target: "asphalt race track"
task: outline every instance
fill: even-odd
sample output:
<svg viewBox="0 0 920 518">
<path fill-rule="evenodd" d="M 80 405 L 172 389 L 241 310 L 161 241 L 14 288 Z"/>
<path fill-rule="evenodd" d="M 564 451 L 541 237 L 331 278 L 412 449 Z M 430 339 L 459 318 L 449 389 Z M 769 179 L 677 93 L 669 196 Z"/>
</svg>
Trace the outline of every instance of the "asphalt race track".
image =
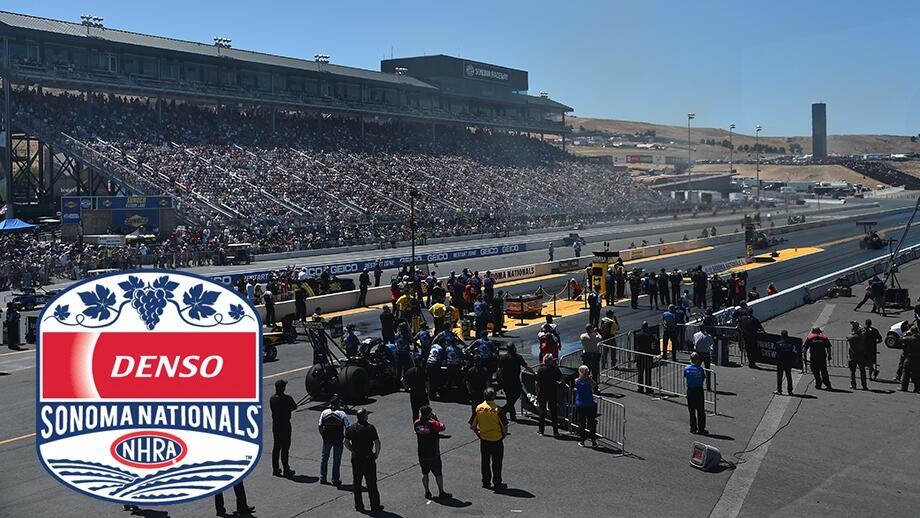
<svg viewBox="0 0 920 518">
<path fill-rule="evenodd" d="M 626 387 L 606 387 L 604 393 L 627 406 L 627 456 L 580 448 L 571 440 L 536 436 L 532 422 L 513 424 L 505 448 L 505 478 L 511 488 L 497 493 L 479 488 L 479 453 L 475 438 L 466 425 L 470 407 L 457 403 L 434 402 L 435 410 L 449 428 L 441 443 L 447 488 L 455 497 L 447 502 L 426 501 L 422 496 L 407 394 L 373 395 L 368 405 L 384 446 L 377 469 L 385 516 L 511 515 L 546 516 L 600 515 L 613 516 L 776 516 L 915 516 L 919 504 L 916 471 L 918 459 L 917 396 L 903 393 L 824 393 L 810 388 L 794 421 L 755 462 L 749 454 L 737 468 L 706 474 L 688 466 L 691 443 L 699 437 L 689 435 L 683 401 L 664 401 L 640 395 Z M 0 517 L 130 516 L 121 507 L 84 497 L 60 486 L 38 465 L 34 445 L 35 350 L 0 353 Z M 271 423 L 268 410 L 262 462 L 245 482 L 256 517 L 356 516 L 351 498 L 348 453 L 343 458 L 343 489 L 317 483 L 320 441 L 315 426 L 321 407 L 308 404 L 295 414 L 291 464 L 298 474 L 291 480 L 270 476 Z M 819 252 L 749 270 L 749 284 L 764 293 L 769 282 L 783 289 L 878 256 L 883 252 L 862 250 L 857 243 L 860 231 L 852 222 L 830 223 L 825 227 L 791 233 L 777 249 L 821 247 Z M 723 456 L 738 462 L 730 453 L 745 450 L 752 436 L 768 427 L 775 377 L 773 371 L 719 367 L 720 415 L 710 417 L 708 442 L 722 449 Z M 295 400 L 304 394 L 303 378 L 313 354 L 304 342 L 279 348 L 279 360 L 265 365 L 263 387 L 267 403 L 276 379 L 286 378 Z M 849 299 L 824 312 L 825 301 L 802 308 L 765 324 L 772 333 L 782 326 L 798 335 L 828 312 L 829 336 L 843 336 L 854 300 Z M 644 261 L 636 266 L 658 270 L 720 263 L 743 255 L 743 243 L 731 243 L 706 250 Z M 482 270 L 546 260 L 546 252 L 538 251 L 438 266 L 439 273 L 468 267 Z M 213 503 L 207 500 L 174 507 L 143 509 L 134 515 L 156 517 L 213 516 Z M 644 320 L 658 322 L 661 312 L 649 310 L 645 297 L 636 311 L 621 302 L 614 308 L 623 329 L 634 329 Z M 550 293 L 563 290 L 568 274 L 497 287 L 515 295 L 541 288 Z M 586 313 L 570 311 L 558 320 L 567 351 L 573 349 L 586 320 Z M 379 334 L 379 309 L 345 311 L 345 322 L 354 322 L 362 335 Z M 536 326 L 517 327 L 508 321 L 508 336 L 533 364 Z M 906 222 L 909 212 L 876 218 L 879 229 L 896 229 Z M 913 289 L 920 278 L 920 265 L 906 266 L 901 280 Z M 777 413 L 782 424 L 791 419 L 800 399 L 792 397 Z M 883 358 L 883 377 L 891 377 L 896 356 L 887 351 Z M 920 229 L 910 231 L 904 245 L 920 244 Z M 662 232 L 643 237 L 649 241 L 690 231 Z M 642 237 L 629 237 L 613 242 L 614 249 Z M 811 376 L 803 376 L 796 392 L 804 392 Z M 834 377 L 837 388 L 846 388 L 848 379 Z M 876 384 L 875 389 L 894 389 L 895 385 Z M 877 325 L 883 332 L 894 318 Z M 895 416 L 886 430 L 885 415 Z M 720 234 L 736 225 L 720 225 Z M 572 253 L 559 249 L 557 259 Z"/>
</svg>

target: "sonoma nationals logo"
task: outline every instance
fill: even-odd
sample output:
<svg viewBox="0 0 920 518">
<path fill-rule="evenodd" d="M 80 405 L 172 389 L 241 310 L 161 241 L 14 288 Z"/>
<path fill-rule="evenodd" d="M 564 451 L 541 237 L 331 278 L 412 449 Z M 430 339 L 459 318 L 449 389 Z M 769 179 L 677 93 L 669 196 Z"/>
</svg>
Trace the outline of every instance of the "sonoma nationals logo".
<svg viewBox="0 0 920 518">
<path fill-rule="evenodd" d="M 90 496 L 129 505 L 181 503 L 211 495 L 232 486 L 248 474 L 260 457 L 262 433 L 261 380 L 261 324 L 252 306 L 236 292 L 208 279 L 175 271 L 138 270 L 93 278 L 68 288 L 47 305 L 39 317 L 36 448 L 40 460 L 49 473 L 65 485 Z"/>
</svg>

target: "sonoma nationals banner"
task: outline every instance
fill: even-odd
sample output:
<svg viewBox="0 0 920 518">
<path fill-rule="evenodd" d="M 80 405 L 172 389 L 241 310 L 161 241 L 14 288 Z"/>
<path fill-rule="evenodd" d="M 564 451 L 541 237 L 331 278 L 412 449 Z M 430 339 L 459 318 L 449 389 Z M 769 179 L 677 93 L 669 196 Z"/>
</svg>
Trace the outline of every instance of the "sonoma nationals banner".
<svg viewBox="0 0 920 518">
<path fill-rule="evenodd" d="M 262 436 L 261 375 L 261 324 L 252 306 L 233 290 L 205 278 L 175 271 L 139 270 L 92 278 L 60 293 L 39 316 L 36 449 L 41 463 L 55 479 L 76 491 L 105 500 L 132 505 L 181 503 L 211 495 L 234 485 L 249 473 L 260 457 Z"/>
</svg>

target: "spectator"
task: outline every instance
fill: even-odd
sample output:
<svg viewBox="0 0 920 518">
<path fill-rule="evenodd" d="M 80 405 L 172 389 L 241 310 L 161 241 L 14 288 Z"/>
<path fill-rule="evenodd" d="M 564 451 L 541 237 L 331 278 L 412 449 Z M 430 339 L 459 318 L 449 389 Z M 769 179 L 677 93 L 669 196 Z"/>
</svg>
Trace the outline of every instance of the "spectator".
<svg viewBox="0 0 920 518">
<path fill-rule="evenodd" d="M 684 372 L 687 394 L 687 403 L 690 416 L 690 425 L 691 433 L 705 435 L 709 433 L 706 427 L 706 417 L 703 388 L 703 383 L 706 376 L 704 371 L 700 365 L 702 360 L 696 352 L 691 355 L 691 365 L 684 367 Z"/>
<path fill-rule="evenodd" d="M 543 358 L 543 363 L 537 370 L 535 381 L 535 391 L 538 399 L 539 413 L 538 435 L 544 436 L 546 412 L 548 406 L 554 437 L 558 438 L 558 391 L 563 381 L 562 373 L 556 364 L 555 355 L 549 354 Z"/>
<path fill-rule="evenodd" d="M 587 438 L 591 439 L 592 447 L 597 448 L 596 435 L 596 423 L 597 409 L 593 394 L 596 389 L 597 385 L 595 381 L 590 374 L 589 366 L 581 365 L 578 370 L 578 377 L 575 381 L 575 404 L 577 420 L 577 425 L 579 429 L 579 446 L 585 447 L 584 443 Z"/>
<path fill-rule="evenodd" d="M 423 405 L 420 409 L 420 417 L 414 421 L 414 428 L 417 438 L 419 464 L 422 471 L 422 482 L 425 492 L 425 499 L 431 499 L 432 495 L 429 488 L 429 473 L 433 474 L 439 491 L 437 499 L 448 499 L 453 496 L 444 490 L 441 456 L 439 444 L 439 434 L 447 428 L 441 423 L 428 405 Z"/>
<path fill-rule="evenodd" d="M 362 479 L 366 485 L 370 503 L 370 512 L 378 512 L 384 509 L 380 502 L 380 495 L 377 487 L 376 466 L 376 461 L 381 450 L 381 444 L 375 427 L 368 422 L 368 410 L 360 407 L 356 413 L 358 421 L 347 428 L 345 432 L 344 445 L 352 454 L 353 489 L 356 511 L 363 513 L 365 509 L 363 504 L 362 491 Z"/>
<path fill-rule="evenodd" d="M 493 488 L 497 490 L 507 489 L 507 484 L 503 483 L 502 474 L 504 446 L 503 441 L 507 433 L 507 423 L 500 409 L 494 402 L 495 392 L 492 388 L 487 388 L 483 394 L 484 402 L 477 406 L 474 416 L 471 420 L 470 427 L 480 440 L 482 483 L 483 488 Z"/>
<path fill-rule="evenodd" d="M 320 484 L 328 484 L 327 473 L 329 457 L 332 452 L 332 484 L 338 487 L 341 483 L 340 468 L 346 429 L 350 426 L 348 417 L 340 408 L 338 398 L 333 398 L 329 408 L 323 410 L 318 423 L 318 429 L 323 441 L 320 470 Z"/>
</svg>

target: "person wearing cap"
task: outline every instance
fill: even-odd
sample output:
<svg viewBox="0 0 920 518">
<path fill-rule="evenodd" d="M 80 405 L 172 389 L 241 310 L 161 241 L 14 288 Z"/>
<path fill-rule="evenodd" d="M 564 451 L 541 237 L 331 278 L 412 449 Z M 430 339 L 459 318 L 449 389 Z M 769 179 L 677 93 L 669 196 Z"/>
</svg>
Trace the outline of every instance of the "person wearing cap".
<svg viewBox="0 0 920 518">
<path fill-rule="evenodd" d="M 272 417 L 273 444 L 272 453 L 272 468 L 274 476 L 292 477 L 295 472 L 289 467 L 289 452 L 291 443 L 292 431 L 290 420 L 292 412 L 297 409 L 297 404 L 291 396 L 285 393 L 287 382 L 283 379 L 278 379 L 275 383 L 275 394 L 270 397 L 270 406 Z M 279 458 L 283 471 L 279 467 Z"/>
<path fill-rule="evenodd" d="M 830 352 L 832 346 L 830 342 L 819 327 L 815 327 L 807 337 L 803 345 L 803 354 L 808 351 L 812 370 L 815 380 L 815 389 L 821 389 L 824 385 L 827 390 L 832 390 L 827 369 L 827 363 L 831 358 Z"/>
<path fill-rule="evenodd" d="M 376 428 L 368 422 L 368 410 L 360 407 L 357 411 L 357 422 L 345 429 L 344 445 L 352 454 L 351 460 L 353 477 L 353 491 L 356 511 L 363 513 L 365 509 L 363 504 L 362 489 L 362 482 L 366 484 L 370 502 L 370 511 L 379 512 L 384 508 L 380 503 L 380 495 L 377 487 L 376 462 L 381 450 L 381 444 Z"/>
<path fill-rule="evenodd" d="M 507 433 L 507 423 L 504 414 L 494 401 L 495 397 L 495 390 L 488 387 L 482 394 L 484 401 L 476 407 L 475 412 L 470 422 L 470 429 L 480 438 L 482 487 L 487 489 L 491 488 L 502 490 L 507 488 L 507 484 L 503 483 L 502 476 L 503 454 L 504 450 L 503 441 Z"/>
<path fill-rule="evenodd" d="M 333 457 L 332 470 L 332 483 L 336 486 L 341 485 L 340 469 L 345 429 L 350 425 L 347 415 L 341 410 L 338 398 L 331 399 L 330 406 L 321 413 L 318 424 L 318 429 L 323 441 L 320 469 L 320 484 L 327 484 L 327 470 L 328 462 L 331 452 Z"/>
</svg>

